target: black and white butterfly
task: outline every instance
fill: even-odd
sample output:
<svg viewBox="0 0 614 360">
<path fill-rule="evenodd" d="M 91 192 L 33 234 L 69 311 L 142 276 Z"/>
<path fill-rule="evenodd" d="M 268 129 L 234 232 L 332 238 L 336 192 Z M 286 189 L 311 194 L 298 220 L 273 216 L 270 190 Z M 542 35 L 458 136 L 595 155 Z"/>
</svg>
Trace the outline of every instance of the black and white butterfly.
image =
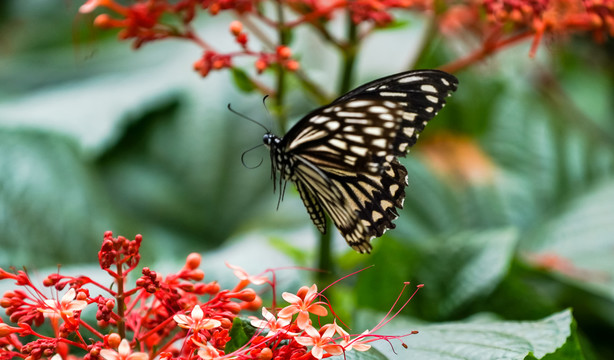
<svg viewBox="0 0 614 360">
<path fill-rule="evenodd" d="M 407 183 L 407 171 L 396 157 L 405 155 L 418 138 L 420 132 L 445 104 L 445 98 L 457 89 L 458 81 L 453 75 L 437 70 L 418 70 L 404 72 L 378 79 L 361 86 L 336 99 L 330 104 L 319 108 L 306 115 L 281 138 L 269 133 L 264 135 L 263 142 L 270 150 L 273 182 L 277 182 L 277 171 L 281 174 L 279 183 L 282 194 L 286 180 L 294 182 L 313 223 L 322 233 L 326 231 L 325 211 L 351 247 L 361 253 L 369 253 L 372 248 L 370 240 L 395 227 L 392 221 L 398 217 L 397 208 L 403 207 Z"/>
</svg>

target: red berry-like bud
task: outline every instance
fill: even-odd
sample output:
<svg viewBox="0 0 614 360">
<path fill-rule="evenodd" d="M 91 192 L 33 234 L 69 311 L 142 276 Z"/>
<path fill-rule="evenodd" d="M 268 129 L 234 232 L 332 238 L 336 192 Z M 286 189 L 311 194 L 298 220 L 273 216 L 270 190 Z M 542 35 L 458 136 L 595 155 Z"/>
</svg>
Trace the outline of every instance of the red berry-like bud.
<svg viewBox="0 0 614 360">
<path fill-rule="evenodd" d="M 192 270 L 196 269 L 200 266 L 201 260 L 202 258 L 200 254 L 196 253 L 192 253 L 187 256 L 185 265 L 188 269 Z"/>
<path fill-rule="evenodd" d="M 191 272 L 190 273 L 190 279 L 195 281 L 199 281 L 203 280 L 205 275 L 203 271 L 199 269 L 198 269 Z"/>
<path fill-rule="evenodd" d="M 282 45 L 277 47 L 277 55 L 282 59 L 287 59 L 291 57 L 292 53 L 290 48 Z"/>
<path fill-rule="evenodd" d="M 216 282 L 215 281 L 208 284 L 207 283 L 207 288 L 205 292 L 212 295 L 217 294 L 220 290 L 220 285 Z"/>
<path fill-rule="evenodd" d="M 270 348 L 266 347 L 267 348 L 263 348 L 260 353 L 257 357 L 258 360 L 268 360 L 272 359 L 273 355 L 272 351 Z"/>
<path fill-rule="evenodd" d="M 300 68 L 300 64 L 297 61 L 293 60 L 289 60 L 284 63 L 285 67 L 290 71 L 295 71 L 299 69 Z"/>
<path fill-rule="evenodd" d="M 268 66 L 268 64 L 265 60 L 261 59 L 257 59 L 259 60 L 256 60 L 255 65 L 256 69 L 259 74 L 263 72 Z"/>
<path fill-rule="evenodd" d="M 108 335 L 107 341 L 110 347 L 115 348 L 117 348 L 122 340 L 119 334 L 115 333 L 112 333 Z"/>
<path fill-rule="evenodd" d="M 249 302 L 245 302 L 241 304 L 242 308 L 249 311 L 256 311 L 261 309 L 262 307 L 262 302 L 263 304 L 261 297 L 257 296 L 254 300 Z"/>
<path fill-rule="evenodd" d="M 241 46 L 245 47 L 248 41 L 248 37 L 246 33 L 240 33 L 236 38 L 236 40 Z"/>
<path fill-rule="evenodd" d="M 235 298 L 244 301 L 249 302 L 253 301 L 256 297 L 256 292 L 252 289 L 248 288 L 236 293 Z"/>
<path fill-rule="evenodd" d="M 109 326 L 109 322 L 104 320 L 98 320 L 97 323 L 98 327 L 103 328 L 103 329 Z"/>
<path fill-rule="evenodd" d="M 216 319 L 220 321 L 221 325 L 222 328 L 226 329 L 230 329 L 232 326 L 232 321 L 227 318 L 219 318 L 221 319 Z"/>
<path fill-rule="evenodd" d="M 233 302 L 229 302 L 223 305 L 223 306 L 225 310 L 229 311 L 234 314 L 238 314 L 241 310 L 241 306 L 237 303 Z"/>
<path fill-rule="evenodd" d="M 113 309 L 115 305 L 115 301 L 113 299 L 109 299 L 105 304 L 105 306 L 107 309 L 111 310 Z"/>
<path fill-rule="evenodd" d="M 242 32 L 243 26 L 241 22 L 237 20 L 235 20 L 230 23 L 229 28 L 231 32 L 234 36 L 237 36 Z"/>
</svg>

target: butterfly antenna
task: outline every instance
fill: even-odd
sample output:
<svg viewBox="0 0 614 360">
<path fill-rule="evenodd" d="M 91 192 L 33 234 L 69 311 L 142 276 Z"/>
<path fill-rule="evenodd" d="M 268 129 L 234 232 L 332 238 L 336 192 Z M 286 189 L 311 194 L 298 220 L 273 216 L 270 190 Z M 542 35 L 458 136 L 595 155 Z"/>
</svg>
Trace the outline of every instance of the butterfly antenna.
<svg viewBox="0 0 614 360">
<path fill-rule="evenodd" d="M 233 109 L 232 108 L 230 102 L 227 107 L 233 113 L 245 119 L 258 125 L 264 129 L 267 133 L 271 133 L 271 130 L 267 128 L 263 125 L 257 121 L 248 117 L 245 115 L 238 112 Z"/>
<path fill-rule="evenodd" d="M 242 153 L 241 157 L 241 161 L 244 167 L 248 169 L 254 169 L 259 167 L 263 162 L 263 158 L 261 158 L 259 163 L 257 165 L 249 167 L 244 160 L 245 155 L 249 152 L 258 148 L 259 147 L 264 145 L 265 144 L 260 144 L 247 150 Z"/>
<path fill-rule="evenodd" d="M 268 94 L 264 96 L 262 100 L 263 105 L 267 113 L 268 117 L 270 123 L 273 123 L 273 119 L 272 119 L 270 111 L 268 107 L 267 108 L 266 100 L 267 100 L 269 96 Z"/>
</svg>

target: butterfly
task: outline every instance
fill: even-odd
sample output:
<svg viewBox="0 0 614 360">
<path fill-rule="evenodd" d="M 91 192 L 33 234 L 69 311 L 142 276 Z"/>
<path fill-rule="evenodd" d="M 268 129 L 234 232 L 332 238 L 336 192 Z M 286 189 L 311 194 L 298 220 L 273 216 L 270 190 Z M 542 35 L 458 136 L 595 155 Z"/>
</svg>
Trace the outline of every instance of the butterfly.
<svg viewBox="0 0 614 360">
<path fill-rule="evenodd" d="M 326 212 L 352 249 L 362 253 L 368 253 L 372 250 L 371 239 L 381 236 L 386 230 L 396 228 L 392 221 L 398 217 L 397 208 L 403 208 L 408 172 L 398 160 L 398 156 L 405 156 L 427 123 L 445 104 L 445 98 L 457 89 L 458 81 L 453 75 L 437 70 L 414 70 L 391 75 L 367 83 L 341 96 L 329 104 L 312 111 L 299 121 L 281 138 L 269 132 L 263 136 L 264 145 L 270 150 L 272 179 L 276 185 L 279 172 L 280 202 L 288 180 L 294 182 L 311 219 L 319 231 L 326 233 Z"/>
</svg>

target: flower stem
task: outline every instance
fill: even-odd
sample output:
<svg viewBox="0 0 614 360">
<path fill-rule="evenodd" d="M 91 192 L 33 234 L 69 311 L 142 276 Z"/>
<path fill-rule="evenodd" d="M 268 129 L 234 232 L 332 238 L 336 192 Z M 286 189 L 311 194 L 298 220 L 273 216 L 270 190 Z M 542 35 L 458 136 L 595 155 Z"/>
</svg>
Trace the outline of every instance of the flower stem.
<svg viewBox="0 0 614 360">
<path fill-rule="evenodd" d="M 341 48 L 343 60 L 342 67 L 342 73 L 339 84 L 338 91 L 338 95 L 348 92 L 352 84 L 356 60 L 358 44 L 358 35 L 357 28 L 352 20 L 350 11 L 347 12 L 346 44 Z M 320 234 L 320 246 L 319 250 L 318 268 L 323 271 L 318 273 L 317 278 L 318 282 L 322 285 L 329 282 L 329 279 L 335 278 L 335 271 L 332 260 L 332 244 L 331 239 L 332 227 L 327 216 L 326 225 L 326 234 Z"/>
<path fill-rule="evenodd" d="M 347 41 L 345 45 L 342 49 L 343 62 L 342 65 L 342 76 L 340 81 L 338 90 L 339 94 L 343 94 L 349 91 L 352 84 L 358 45 L 358 39 L 357 28 L 351 18 L 351 14 L 348 10 L 347 17 Z"/>
<path fill-rule="evenodd" d="M 285 71 L 282 64 L 277 64 L 276 93 L 275 102 L 275 106 L 277 110 L 277 114 L 279 129 L 281 133 L 285 133 L 287 126 L 287 113 L 284 108 L 285 98 Z M 282 0 L 276 0 L 276 6 L 278 22 L 278 31 L 279 45 L 284 46 L 288 44 L 288 30 L 285 24 L 284 14 Z"/>
<path fill-rule="evenodd" d="M 125 308 L 124 282 L 123 267 L 122 269 L 123 264 L 120 262 L 117 266 L 117 275 L 116 279 L 118 288 L 116 297 L 117 301 L 118 316 L 117 323 L 117 327 L 119 336 L 124 340 L 126 335 L 125 326 L 125 321 L 124 323 L 125 316 L 124 312 Z"/>
</svg>

